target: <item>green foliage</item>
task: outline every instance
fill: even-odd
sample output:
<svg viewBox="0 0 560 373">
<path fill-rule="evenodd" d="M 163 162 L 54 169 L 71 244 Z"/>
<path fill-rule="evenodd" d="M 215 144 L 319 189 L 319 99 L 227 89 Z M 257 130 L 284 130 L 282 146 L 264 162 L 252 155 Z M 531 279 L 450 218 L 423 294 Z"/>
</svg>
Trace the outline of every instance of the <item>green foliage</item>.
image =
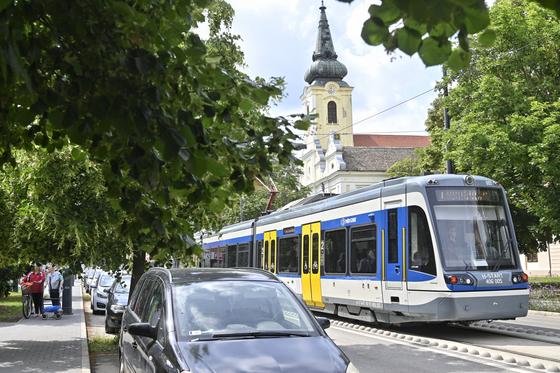
<svg viewBox="0 0 560 373">
<path fill-rule="evenodd" d="M 12 290 L 17 290 L 17 285 L 23 274 L 25 274 L 27 270 L 23 266 L 11 264 L 12 265 L 4 264 L 0 270 L 0 298 L 7 297 Z"/>
<path fill-rule="evenodd" d="M 215 221 L 232 193 L 251 192 L 255 175 L 266 175 L 272 171 L 271 155 L 282 164 L 293 162 L 292 142 L 296 137 L 290 129 L 292 121 L 266 116 L 266 107 L 270 101 L 281 97 L 282 80 L 249 79 L 241 70 L 243 55 L 235 43 L 239 38 L 229 32 L 233 15 L 231 7 L 221 0 L 182 0 L 167 2 L 152 0 L 133 2 L 118 0 L 78 2 L 67 0 L 48 0 L 39 2 L 2 2 L 0 8 L 0 125 L 0 162 L 18 164 L 23 169 L 11 171 L 36 184 L 34 194 L 20 196 L 15 217 L 16 244 L 12 249 L 27 250 L 37 256 L 54 249 L 62 256 L 96 262 L 122 257 L 130 249 L 141 261 L 145 252 L 161 263 L 169 258 L 192 254 L 189 236 L 209 220 Z M 26 171 L 26 165 L 18 161 L 17 149 L 31 151 L 37 146 L 52 154 L 62 151 L 71 170 L 72 184 L 60 191 L 40 188 L 41 180 Z M 72 161 L 89 164 L 92 179 L 81 180 Z M 197 26 L 209 19 L 210 39 L 203 42 L 196 32 Z M 52 176 L 56 164 L 33 164 Z M 83 186 L 91 181 L 99 188 L 84 194 Z M 73 199 L 92 203 L 90 214 Z M 109 220 L 113 226 L 115 241 L 109 238 L 106 224 Z M 97 250 L 89 243 L 101 237 Z M 27 189 L 25 183 L 14 185 L 23 192 Z M 69 216 L 55 215 L 59 210 L 67 210 Z M 73 202 L 75 211 L 69 211 Z"/>
<path fill-rule="evenodd" d="M 254 219 L 262 215 L 267 205 L 270 193 L 261 186 L 256 188 L 254 192 L 241 195 L 232 196 L 227 208 L 222 213 L 218 226 L 212 227 L 217 229 L 221 225 L 233 224 L 243 220 Z M 309 193 L 308 188 L 301 186 L 298 179 L 302 171 L 298 165 L 294 164 L 283 166 L 275 163 L 270 178 L 276 184 L 278 191 L 276 198 L 273 203 L 272 210 L 280 208 L 295 200 L 306 197 Z M 269 184 L 269 178 L 262 181 Z"/>
<path fill-rule="evenodd" d="M 419 161 L 422 156 L 423 149 L 420 148 L 415 150 L 415 155 L 412 157 L 406 158 L 399 161 L 392 165 L 386 172 L 392 177 L 415 176 L 422 175 L 424 171 Z"/>
<path fill-rule="evenodd" d="M 409 55 L 418 54 L 426 66 L 438 65 L 447 62 L 448 66 L 457 70 L 467 67 L 470 60 L 470 45 L 469 36 L 477 35 L 479 46 L 491 47 L 495 36 L 494 30 L 488 28 L 490 24 L 489 12 L 484 0 L 470 0 L 466 1 L 448 0 L 382 0 L 380 5 L 371 5 L 369 9 L 369 17 L 364 23 L 361 35 L 363 40 L 367 43 L 374 46 L 383 44 L 387 52 L 392 52 L 397 49 Z M 543 7 L 557 11 L 555 15 L 560 16 L 560 2 L 553 0 L 532 0 Z M 451 42 L 456 39 L 459 45 L 452 49 Z M 351 2 L 354 0 L 338 0 L 342 2 Z"/>
<path fill-rule="evenodd" d="M 0 297 L 0 322 L 15 322 L 22 318 L 22 297 L 21 292 L 11 292 L 5 297 Z"/>
<path fill-rule="evenodd" d="M 109 200 L 101 167 L 93 162 L 81 157 L 75 158 L 75 149 L 65 148 L 51 153 L 40 149 L 25 152 L 19 151 L 14 155 L 15 166 L 6 165 L 0 177 L 0 192 L 10 196 L 9 203 L 13 212 L 13 219 L 2 255 L 12 262 L 23 263 L 38 261 L 43 263 L 52 262 L 64 265 L 76 266 L 80 262 L 96 262 L 111 266 L 117 266 L 125 261 L 125 255 L 131 251 L 127 239 L 120 234 L 120 227 L 125 221 L 125 214 Z"/>
<path fill-rule="evenodd" d="M 451 73 L 448 78 L 453 84 L 448 98 L 440 97 L 433 102 L 426 124 L 432 138 L 432 145 L 423 151 L 416 166 L 422 170 L 443 171 L 444 159 L 448 157 L 453 160 L 457 173 L 467 173 L 487 176 L 500 182 L 507 190 L 520 249 L 526 252 L 545 249 L 547 243 L 560 234 L 560 212 L 555 207 L 560 195 L 558 184 L 560 166 L 557 154 L 560 147 L 560 85 L 560 56 L 557 52 L 557 42 L 560 37 L 560 22 L 551 12 L 531 2 L 519 0 L 502 0 L 497 2 L 490 12 L 493 27 L 496 33 L 493 48 L 479 46 L 479 40 L 474 40 L 472 47 L 473 57 L 468 69 Z M 443 105 L 448 107 L 451 118 L 451 129 L 447 134 L 443 129 Z"/>
<path fill-rule="evenodd" d="M 118 353 L 118 347 L 119 337 L 117 336 L 112 337 L 98 336 L 94 336 L 88 339 L 89 353 Z"/>
</svg>

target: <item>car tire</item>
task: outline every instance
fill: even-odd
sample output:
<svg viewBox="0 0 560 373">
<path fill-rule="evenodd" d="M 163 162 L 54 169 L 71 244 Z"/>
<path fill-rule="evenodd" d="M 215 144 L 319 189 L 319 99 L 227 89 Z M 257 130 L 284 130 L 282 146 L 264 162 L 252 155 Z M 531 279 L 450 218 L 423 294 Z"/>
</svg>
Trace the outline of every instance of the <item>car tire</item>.
<svg viewBox="0 0 560 373">
<path fill-rule="evenodd" d="M 116 328 L 108 326 L 107 320 L 105 320 L 105 333 L 110 334 L 116 334 Z"/>
</svg>

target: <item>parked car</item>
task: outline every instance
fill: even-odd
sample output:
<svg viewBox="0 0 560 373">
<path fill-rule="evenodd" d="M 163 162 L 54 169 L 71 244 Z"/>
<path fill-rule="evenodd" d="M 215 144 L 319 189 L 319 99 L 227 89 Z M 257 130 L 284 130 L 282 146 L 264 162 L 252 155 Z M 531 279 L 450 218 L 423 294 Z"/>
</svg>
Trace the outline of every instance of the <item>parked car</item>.
<svg viewBox="0 0 560 373">
<path fill-rule="evenodd" d="M 99 275 L 99 276 L 96 282 L 91 287 L 91 308 L 94 314 L 101 313 L 105 313 L 106 308 L 107 304 L 108 295 L 108 291 L 114 281 L 114 277 L 104 272 Z"/>
<path fill-rule="evenodd" d="M 100 269 L 93 269 L 86 281 L 86 293 L 91 294 L 91 289 L 93 284 L 94 285 L 97 281 L 98 277 L 100 276 L 103 271 Z"/>
<path fill-rule="evenodd" d="M 120 372 L 154 372 L 189 371 L 202 373 L 217 372 L 320 372 L 354 373 L 358 371 L 324 331 L 330 324 L 327 318 L 315 318 L 299 298 L 272 274 L 256 269 L 170 269 L 153 268 L 143 275 L 136 286 L 123 317 L 119 342 Z"/>
<path fill-rule="evenodd" d="M 105 321 L 105 332 L 111 334 L 116 334 L 120 329 L 123 314 L 128 304 L 130 286 L 131 276 L 129 275 L 123 275 L 120 279 L 116 278 L 108 292 Z"/>
</svg>

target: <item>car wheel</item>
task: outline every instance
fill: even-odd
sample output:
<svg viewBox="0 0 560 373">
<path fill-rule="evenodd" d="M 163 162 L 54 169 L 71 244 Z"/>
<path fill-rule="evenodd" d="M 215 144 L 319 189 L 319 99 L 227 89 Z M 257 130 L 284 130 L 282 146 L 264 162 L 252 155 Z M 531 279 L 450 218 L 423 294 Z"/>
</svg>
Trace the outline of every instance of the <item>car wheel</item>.
<svg viewBox="0 0 560 373">
<path fill-rule="evenodd" d="M 112 327 L 109 326 L 107 322 L 107 320 L 105 320 L 105 333 L 110 334 L 116 334 L 116 328 Z"/>
</svg>

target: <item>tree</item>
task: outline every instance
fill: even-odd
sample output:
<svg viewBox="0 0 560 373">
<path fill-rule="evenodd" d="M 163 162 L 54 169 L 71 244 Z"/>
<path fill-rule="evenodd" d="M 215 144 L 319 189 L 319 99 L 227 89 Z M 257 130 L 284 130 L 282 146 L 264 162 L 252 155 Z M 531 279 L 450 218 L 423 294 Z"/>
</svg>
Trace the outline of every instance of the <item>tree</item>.
<svg viewBox="0 0 560 373">
<path fill-rule="evenodd" d="M 222 218 L 217 225 L 211 228 L 216 229 L 223 225 L 233 224 L 245 220 L 254 219 L 261 216 L 265 210 L 269 199 L 270 194 L 263 186 L 255 189 L 252 193 L 247 193 L 240 195 L 235 195 L 228 204 L 228 207 L 221 213 Z M 272 211 L 284 206 L 293 201 L 306 197 L 309 193 L 309 189 L 300 185 L 298 178 L 302 172 L 300 167 L 296 164 L 292 164 L 284 166 L 274 162 L 273 167 L 273 171 L 270 178 L 275 184 L 278 190 L 278 193 L 272 205 Z M 269 180 L 265 178 L 265 183 Z"/>
<path fill-rule="evenodd" d="M 547 248 L 546 244 L 560 234 L 560 218 L 554 202 L 560 198 L 560 190 L 557 185 L 559 164 L 557 158 L 560 115 L 558 100 L 560 96 L 560 56 L 557 52 L 557 41 L 560 37 L 560 22 L 552 13 L 529 1 L 515 0 L 500 0 L 489 12 L 497 38 L 492 48 L 482 48 L 476 40 L 472 44 L 473 60 L 467 69 L 453 72 L 448 76 L 453 85 L 448 98 L 440 97 L 434 101 L 432 110 L 427 123 L 433 142 L 420 161 L 420 167 L 430 164 L 436 169 L 442 170 L 443 159 L 449 157 L 453 160 L 457 173 L 468 173 L 484 175 L 500 182 L 508 193 L 520 248 L 526 252 Z M 448 106 L 452 121 L 451 130 L 446 133 L 443 129 L 441 109 L 443 105 Z"/>
<path fill-rule="evenodd" d="M 235 67 L 239 54 L 220 59 L 214 46 L 235 42 L 227 37 L 227 26 L 232 13 L 222 6 L 222 11 L 213 11 L 216 2 L 209 0 L 148 1 L 96 0 L 86 2 L 48 0 L 40 2 L 6 1 L 0 3 L 0 122 L 0 162 L 15 162 L 13 149 L 30 149 L 34 144 L 51 152 L 72 144 L 75 159 L 87 158 L 98 165 L 103 173 L 108 195 L 122 210 L 125 216 L 119 230 L 132 244 L 134 251 L 133 285 L 143 265 L 145 251 L 156 257 L 188 253 L 190 245 L 185 237 L 195 231 L 203 217 L 192 217 L 190 212 L 219 212 L 230 194 L 252 190 L 254 175 L 271 172 L 270 155 L 275 155 L 282 165 L 293 161 L 291 141 L 297 137 L 290 130 L 291 123 L 283 118 L 273 118 L 266 115 L 265 108 L 271 98 L 280 97 L 281 89 L 277 80 L 250 79 Z M 226 25 L 226 34 L 213 30 L 214 43 L 202 41 L 195 31 L 207 14 L 211 25 Z"/>
<path fill-rule="evenodd" d="M 446 62 L 450 66 L 454 68 L 462 68 L 468 66 L 471 56 L 469 37 L 476 34 L 480 46 L 490 46 L 495 38 L 495 31 L 490 28 L 490 19 L 487 7 L 484 0 L 382 0 L 380 5 L 371 5 L 369 9 L 369 17 L 364 23 L 361 35 L 364 41 L 371 45 L 378 45 L 382 44 L 389 53 L 397 49 L 411 56 L 417 52 L 426 66 L 438 65 Z M 557 16 L 560 16 L 560 2 L 552 0 L 533 0 L 533 2 L 550 9 L 555 10 Z M 458 45 L 453 47 L 453 40 L 458 40 Z M 349 3 L 354 0 L 338 0 Z"/>
<path fill-rule="evenodd" d="M 120 234 L 120 227 L 123 222 L 124 216 L 118 206 L 114 206 L 108 198 L 102 173 L 98 165 L 86 159 L 78 160 L 72 158 L 71 149 L 66 148 L 61 151 L 50 153 L 40 149 L 25 152 L 18 151 L 15 158 L 16 166 L 5 166 L 0 179 L 0 194 L 9 195 L 8 204 L 12 215 L 6 237 L 6 246 L 1 250 L 4 264 L 10 263 L 53 262 L 77 268 L 81 262 L 103 262 L 107 268 L 115 268 L 125 261 L 126 255 L 130 253 L 130 244 Z"/>
</svg>

